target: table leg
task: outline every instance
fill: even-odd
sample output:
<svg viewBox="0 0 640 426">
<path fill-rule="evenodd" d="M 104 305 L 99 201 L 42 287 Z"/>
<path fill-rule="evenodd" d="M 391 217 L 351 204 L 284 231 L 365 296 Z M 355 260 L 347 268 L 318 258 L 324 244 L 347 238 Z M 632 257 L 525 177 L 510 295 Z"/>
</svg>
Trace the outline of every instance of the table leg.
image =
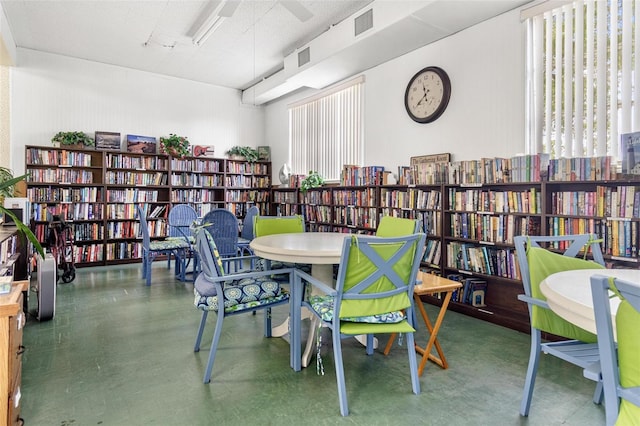
<svg viewBox="0 0 640 426">
<path fill-rule="evenodd" d="M 445 292 L 445 298 L 441 306 L 435 323 L 433 326 L 428 317 L 422 301 L 419 295 L 414 295 L 416 303 L 430 334 L 428 342 L 425 348 L 421 348 L 416 343 L 415 347 L 417 352 L 423 355 L 418 370 L 419 376 L 421 376 L 428 359 L 432 361 L 444 369 L 448 369 L 448 365 L 440 344 L 437 338 L 437 334 L 442 323 L 449 303 L 452 296 L 452 292 Z M 439 356 L 439 358 L 430 353 L 434 345 Z"/>
</svg>

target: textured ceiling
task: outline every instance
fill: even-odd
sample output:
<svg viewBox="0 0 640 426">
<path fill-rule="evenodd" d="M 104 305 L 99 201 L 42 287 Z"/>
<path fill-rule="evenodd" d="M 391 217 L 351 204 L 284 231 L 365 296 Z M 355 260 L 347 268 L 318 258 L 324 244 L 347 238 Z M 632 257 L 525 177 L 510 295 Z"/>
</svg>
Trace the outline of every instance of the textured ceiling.
<svg viewBox="0 0 640 426">
<path fill-rule="evenodd" d="M 17 47 L 25 48 L 163 74 L 238 89 L 243 89 L 283 68 L 283 57 L 367 5 L 372 0 L 340 0 L 294 1 L 294 6 L 303 6 L 314 16 L 303 22 L 284 6 L 284 0 L 244 0 L 202 46 L 194 45 L 191 38 L 195 26 L 206 12 L 218 5 L 220 1 L 160 0 L 126 1 L 108 0 L 59 0 L 38 1 L 32 0 L 0 0 Z"/>
</svg>

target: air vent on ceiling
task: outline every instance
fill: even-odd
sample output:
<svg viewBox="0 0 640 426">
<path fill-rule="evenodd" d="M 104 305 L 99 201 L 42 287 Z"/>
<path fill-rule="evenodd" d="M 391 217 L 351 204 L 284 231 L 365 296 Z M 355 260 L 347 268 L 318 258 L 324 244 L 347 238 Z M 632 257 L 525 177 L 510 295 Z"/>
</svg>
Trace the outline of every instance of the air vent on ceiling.
<svg viewBox="0 0 640 426">
<path fill-rule="evenodd" d="M 298 67 L 301 67 L 306 64 L 310 62 L 310 47 L 307 47 L 299 52 L 298 53 Z"/>
<path fill-rule="evenodd" d="M 373 27 L 373 9 L 371 9 L 355 18 L 354 23 L 355 32 L 355 36 L 357 36 Z"/>
</svg>

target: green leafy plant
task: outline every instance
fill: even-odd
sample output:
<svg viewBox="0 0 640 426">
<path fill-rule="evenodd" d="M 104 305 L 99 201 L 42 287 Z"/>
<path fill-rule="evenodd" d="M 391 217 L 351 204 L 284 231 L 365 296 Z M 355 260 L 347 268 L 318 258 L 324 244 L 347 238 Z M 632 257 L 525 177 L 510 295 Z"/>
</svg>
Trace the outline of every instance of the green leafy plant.
<svg viewBox="0 0 640 426">
<path fill-rule="evenodd" d="M 239 156 L 244 157 L 247 161 L 251 162 L 255 162 L 259 160 L 259 155 L 257 150 L 251 147 L 247 146 L 235 146 L 225 152 L 229 156 Z"/>
<path fill-rule="evenodd" d="M 58 143 L 62 146 L 67 145 L 76 145 L 95 146 L 95 142 L 94 139 L 83 132 L 77 131 L 73 132 L 59 132 L 51 139 L 52 143 Z"/>
<path fill-rule="evenodd" d="M 325 182 L 324 178 L 315 171 L 310 171 L 306 178 L 301 181 L 300 188 L 303 193 L 308 191 L 309 189 L 318 187 L 322 186 Z"/>
<path fill-rule="evenodd" d="M 37 252 L 44 258 L 44 251 L 41 244 L 28 226 L 27 226 L 16 217 L 14 213 L 4 207 L 4 203 L 3 202 L 5 197 L 13 197 L 14 193 L 15 185 L 19 182 L 25 179 L 27 175 L 25 175 L 14 177 L 12 171 L 4 167 L 0 167 L 0 212 L 5 214 L 12 218 L 19 232 L 26 236 L 32 243 Z"/>
<path fill-rule="evenodd" d="M 190 155 L 190 144 L 188 138 L 171 133 L 169 137 L 160 137 L 160 143 L 163 149 L 167 154 L 177 157 L 184 157 Z"/>
</svg>

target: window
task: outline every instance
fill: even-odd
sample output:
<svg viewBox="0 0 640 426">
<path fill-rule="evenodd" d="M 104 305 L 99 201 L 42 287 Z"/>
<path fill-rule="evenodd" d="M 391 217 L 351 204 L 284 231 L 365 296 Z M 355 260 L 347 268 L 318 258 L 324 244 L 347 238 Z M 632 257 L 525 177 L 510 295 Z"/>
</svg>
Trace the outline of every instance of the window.
<svg viewBox="0 0 640 426">
<path fill-rule="evenodd" d="M 554 2 L 542 3 L 523 11 L 522 15 L 527 21 L 527 124 L 527 144 L 529 153 L 547 152 L 552 158 L 609 155 L 619 158 L 620 134 L 640 130 L 640 34 L 635 25 L 640 19 L 640 0 L 578 0 L 553 9 L 549 9 Z"/>
<path fill-rule="evenodd" d="M 315 96 L 303 100 L 289 106 L 289 137 L 292 174 L 307 174 L 311 170 L 316 171 L 327 180 L 339 180 L 343 164 L 362 165 L 363 159 L 363 99 L 364 77 L 362 76 L 329 89 Z"/>
</svg>

